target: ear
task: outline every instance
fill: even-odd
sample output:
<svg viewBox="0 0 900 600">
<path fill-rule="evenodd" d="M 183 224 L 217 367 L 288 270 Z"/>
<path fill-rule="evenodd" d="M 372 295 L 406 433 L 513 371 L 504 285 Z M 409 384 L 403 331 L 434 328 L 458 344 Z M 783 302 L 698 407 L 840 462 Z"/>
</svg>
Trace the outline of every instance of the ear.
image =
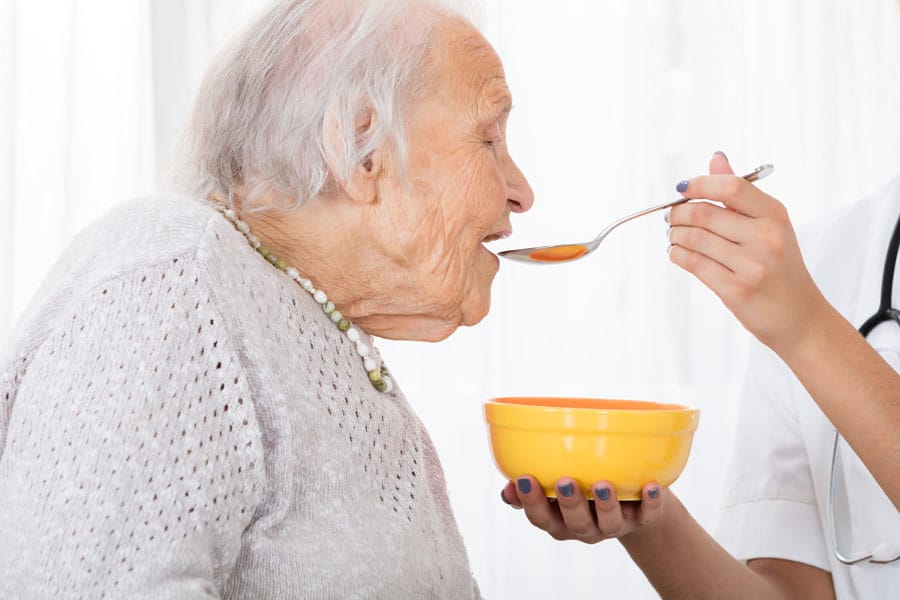
<svg viewBox="0 0 900 600">
<path fill-rule="evenodd" d="M 323 125 L 323 138 L 326 162 L 332 176 L 339 186 L 352 201 L 366 204 L 374 202 L 377 196 L 377 180 L 382 170 L 383 152 L 380 147 L 353 166 L 349 174 L 340 172 L 341 158 L 348 154 L 336 105 L 327 110 Z M 367 108 L 357 114 L 354 125 L 355 139 L 360 139 L 372 128 L 377 117 L 371 109 Z"/>
</svg>

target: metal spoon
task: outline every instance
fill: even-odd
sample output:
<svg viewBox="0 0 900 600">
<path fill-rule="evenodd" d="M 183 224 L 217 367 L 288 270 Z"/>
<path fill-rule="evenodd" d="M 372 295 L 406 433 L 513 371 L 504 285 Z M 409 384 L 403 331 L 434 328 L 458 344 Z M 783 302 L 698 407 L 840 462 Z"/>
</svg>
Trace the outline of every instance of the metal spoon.
<svg viewBox="0 0 900 600">
<path fill-rule="evenodd" d="M 683 197 L 676 200 L 645 209 L 617 220 L 606 227 L 591 241 L 586 243 L 549 245 L 502 251 L 497 255 L 509 259 L 531 263 L 556 263 L 572 261 L 583 257 L 593 252 L 607 236 L 611 231 L 624 223 L 653 212 L 669 208 L 690 201 Z M 765 163 L 743 177 L 747 181 L 754 182 L 771 174 L 775 166 Z"/>
</svg>

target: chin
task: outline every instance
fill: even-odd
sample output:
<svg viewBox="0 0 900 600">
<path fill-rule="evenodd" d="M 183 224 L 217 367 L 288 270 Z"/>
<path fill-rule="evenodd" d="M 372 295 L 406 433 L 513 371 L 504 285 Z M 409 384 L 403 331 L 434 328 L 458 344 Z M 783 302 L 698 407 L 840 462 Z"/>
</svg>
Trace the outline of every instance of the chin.
<svg viewBox="0 0 900 600">
<path fill-rule="evenodd" d="M 479 292 L 463 310 L 464 319 L 462 325 L 467 326 L 473 326 L 478 324 L 486 317 L 490 310 L 491 304 L 491 298 L 490 283 L 485 288 L 485 289 Z"/>
</svg>

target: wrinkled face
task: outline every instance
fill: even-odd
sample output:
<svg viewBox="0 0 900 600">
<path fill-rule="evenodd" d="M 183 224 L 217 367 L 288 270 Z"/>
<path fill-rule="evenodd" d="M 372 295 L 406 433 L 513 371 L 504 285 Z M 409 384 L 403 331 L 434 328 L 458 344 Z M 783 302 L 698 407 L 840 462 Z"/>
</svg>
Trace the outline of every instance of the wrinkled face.
<svg viewBox="0 0 900 600">
<path fill-rule="evenodd" d="M 474 325 L 486 315 L 490 306 L 490 287 L 499 266 L 498 258 L 483 245 L 511 234 L 510 213 L 528 211 L 533 202 L 532 190 L 510 156 L 506 141 L 506 126 L 512 101 L 500 60 L 485 39 L 467 23 L 450 21 L 436 35 L 435 46 L 443 49 L 433 68 L 434 78 L 423 98 L 414 108 L 406 121 L 407 163 L 405 177 L 387 177 L 378 193 L 392 211 L 387 227 L 396 251 L 392 258 L 407 273 L 401 293 L 410 294 L 410 311 L 432 320 L 434 327 L 428 339 L 442 339 L 460 325 Z"/>
</svg>

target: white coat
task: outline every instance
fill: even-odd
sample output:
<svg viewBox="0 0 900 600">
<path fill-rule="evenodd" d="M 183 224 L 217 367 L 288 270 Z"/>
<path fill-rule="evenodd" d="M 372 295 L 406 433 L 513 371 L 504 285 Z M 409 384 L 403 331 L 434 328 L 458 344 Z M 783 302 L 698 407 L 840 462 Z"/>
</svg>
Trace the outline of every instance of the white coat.
<svg viewBox="0 0 900 600">
<path fill-rule="evenodd" d="M 731 466 L 725 492 L 725 504 L 717 532 L 719 542 L 738 559 L 779 558 L 809 564 L 831 572 L 838 599 L 900 598 L 900 560 L 886 565 L 866 562 L 851 566 L 842 565 L 833 554 L 828 525 L 827 501 L 834 428 L 802 386 L 776 355 L 755 341 L 750 351 Z M 826 298 L 857 327 L 878 309 L 883 266 L 891 235 L 900 213 L 900 176 L 875 195 L 800 229 L 799 237 L 806 264 Z M 883 541 L 900 546 L 900 515 L 847 443 L 842 440 L 835 515 L 842 553 L 853 556 L 868 553 Z M 886 322 L 874 330 L 868 340 L 895 369 L 900 371 L 900 326 Z M 894 306 L 900 308 L 900 266 L 893 290 Z"/>
</svg>

